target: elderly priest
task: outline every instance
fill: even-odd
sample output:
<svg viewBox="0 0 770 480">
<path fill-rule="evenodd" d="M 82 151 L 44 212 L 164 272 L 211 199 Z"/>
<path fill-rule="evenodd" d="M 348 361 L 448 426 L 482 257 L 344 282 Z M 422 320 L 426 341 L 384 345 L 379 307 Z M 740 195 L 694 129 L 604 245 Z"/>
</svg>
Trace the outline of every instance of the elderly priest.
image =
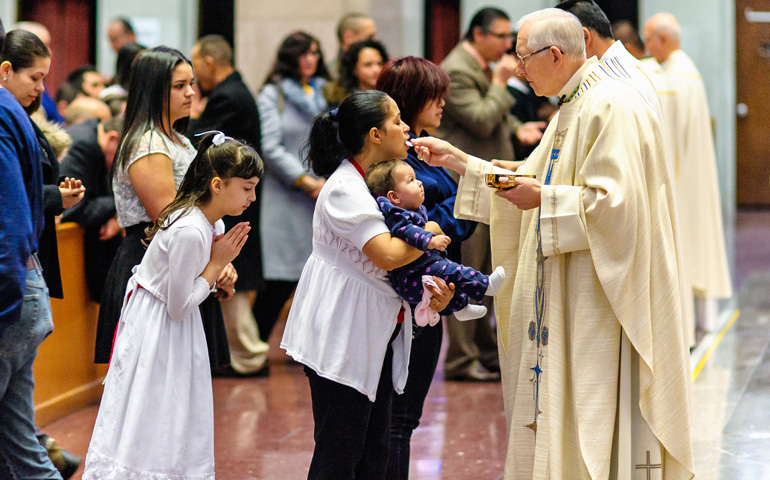
<svg viewBox="0 0 770 480">
<path fill-rule="evenodd" d="M 541 143 L 518 172 L 537 177 L 501 176 L 511 188 L 493 193 L 484 180 L 494 167 L 436 138 L 415 139 L 419 154 L 431 165 L 448 167 L 463 175 L 455 210 L 457 216 L 490 223 L 493 263 L 510 270 L 496 302 L 504 396 L 509 438 L 505 470 L 505 479 L 630 479 L 643 472 L 645 478 L 688 479 L 693 477 L 689 396 L 688 354 L 683 344 L 680 251 L 672 185 L 657 116 L 628 78 L 596 59 L 586 60 L 582 25 L 573 15 L 558 9 L 544 9 L 519 20 L 517 42 L 518 68 L 538 95 L 561 97 L 559 112 L 548 126 Z"/>
</svg>

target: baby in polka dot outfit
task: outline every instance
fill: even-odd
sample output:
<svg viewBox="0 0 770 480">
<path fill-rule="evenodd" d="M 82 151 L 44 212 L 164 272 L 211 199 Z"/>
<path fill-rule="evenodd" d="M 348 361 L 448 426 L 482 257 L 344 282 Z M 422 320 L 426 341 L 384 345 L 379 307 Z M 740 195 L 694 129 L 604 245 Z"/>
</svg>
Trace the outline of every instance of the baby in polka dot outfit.
<svg viewBox="0 0 770 480">
<path fill-rule="evenodd" d="M 447 259 L 445 251 L 451 240 L 447 235 L 435 234 L 425 230 L 428 219 L 427 210 L 422 204 L 424 200 L 424 189 L 410 165 L 402 160 L 376 163 L 366 173 L 366 183 L 377 202 L 392 236 L 400 238 L 409 244 L 425 252 L 421 257 L 411 263 L 393 270 L 389 274 L 389 281 L 396 292 L 417 310 L 415 318 L 420 325 L 420 305 L 430 303 L 429 294 L 423 286 L 423 276 L 435 276 L 455 285 L 455 295 L 441 315 L 455 314 L 457 320 L 469 320 L 483 317 L 487 311 L 483 305 L 469 304 L 469 300 L 481 301 L 485 295 L 494 296 L 501 286 L 505 273 L 503 267 L 497 267 L 491 275 L 487 276 L 473 269 Z M 437 316 L 429 322 L 433 324 L 438 320 Z"/>
</svg>

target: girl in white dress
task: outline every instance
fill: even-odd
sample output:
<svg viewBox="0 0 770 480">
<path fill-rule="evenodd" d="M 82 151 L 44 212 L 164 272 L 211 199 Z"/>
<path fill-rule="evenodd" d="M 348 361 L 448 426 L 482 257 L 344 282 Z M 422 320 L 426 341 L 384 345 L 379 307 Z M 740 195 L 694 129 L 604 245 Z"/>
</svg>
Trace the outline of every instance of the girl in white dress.
<svg viewBox="0 0 770 480">
<path fill-rule="evenodd" d="M 387 94 L 371 90 L 355 93 L 342 102 L 340 108 L 316 118 L 309 140 L 308 162 L 317 176 L 330 175 L 318 196 L 313 218 L 313 249 L 300 278 L 281 345 L 293 358 L 304 365 L 310 386 L 315 427 L 315 447 L 308 478 L 336 480 L 385 479 L 389 445 L 388 432 L 393 389 L 401 393 L 405 384 L 412 335 L 408 304 L 405 319 L 399 313 L 403 303 L 387 282 L 386 272 L 411 262 L 420 256 L 420 251 L 391 236 L 375 200 L 369 193 L 364 180 L 364 171 L 372 164 L 406 157 L 409 126 L 401 121 L 399 108 Z M 437 299 L 430 307 L 440 312 L 454 295 L 442 280 L 434 277 L 441 289 L 429 287 Z"/>
<path fill-rule="evenodd" d="M 123 479 L 148 480 L 214 479 L 213 397 L 206 340 L 198 305 L 208 296 L 223 268 L 238 255 L 251 229 L 246 222 L 240 223 L 223 235 L 222 216 L 241 214 L 255 198 L 255 188 L 263 172 L 262 161 L 251 147 L 214 132 L 206 135 L 180 186 L 176 199 L 162 211 L 153 226 L 147 230 L 148 249 L 128 283 L 102 399 L 86 460 L 84 479 Z"/>
</svg>

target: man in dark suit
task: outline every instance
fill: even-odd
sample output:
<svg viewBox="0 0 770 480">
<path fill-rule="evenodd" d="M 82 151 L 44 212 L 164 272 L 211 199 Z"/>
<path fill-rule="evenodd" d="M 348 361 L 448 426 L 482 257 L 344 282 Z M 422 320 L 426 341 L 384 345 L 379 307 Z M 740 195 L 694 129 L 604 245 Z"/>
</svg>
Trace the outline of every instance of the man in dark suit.
<svg viewBox="0 0 770 480">
<path fill-rule="evenodd" d="M 91 297 L 94 301 L 99 302 L 108 270 L 121 240 L 121 230 L 118 225 L 114 197 L 110 188 L 111 180 L 110 170 L 122 128 L 123 118 L 119 116 L 108 120 L 102 123 L 96 118 L 71 126 L 67 130 L 74 142 L 61 162 L 61 174 L 80 179 L 87 188 L 84 199 L 78 204 L 66 210 L 62 217 L 62 222 L 75 222 L 85 227 L 85 265 L 86 279 Z"/>
<path fill-rule="evenodd" d="M 196 134 L 213 130 L 222 131 L 228 136 L 247 142 L 259 152 L 261 148 L 260 120 L 255 99 L 233 65 L 233 52 L 226 40 L 218 35 L 209 35 L 201 38 L 192 49 L 191 59 L 201 93 L 194 102 L 187 134 L 193 143 L 197 144 Z M 235 293 L 231 299 L 222 301 L 222 309 L 225 321 L 231 356 L 231 366 L 214 374 L 237 376 L 261 376 L 267 374 L 267 344 L 260 340 L 255 319 L 251 313 L 251 301 L 247 292 L 260 290 L 263 282 L 258 228 L 260 195 L 258 185 L 257 198 L 241 216 L 223 218 L 228 229 L 240 221 L 249 221 L 252 231 L 240 254 L 233 262 L 238 275 Z"/>
</svg>

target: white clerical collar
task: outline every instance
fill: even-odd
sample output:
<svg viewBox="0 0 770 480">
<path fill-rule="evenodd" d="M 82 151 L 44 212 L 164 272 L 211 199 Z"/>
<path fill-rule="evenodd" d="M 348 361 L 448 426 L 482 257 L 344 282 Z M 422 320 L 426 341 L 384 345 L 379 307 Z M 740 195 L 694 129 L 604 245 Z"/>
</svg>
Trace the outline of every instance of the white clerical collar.
<svg viewBox="0 0 770 480">
<path fill-rule="evenodd" d="M 560 104 L 569 102 L 577 91 L 583 78 L 587 73 L 598 61 L 595 56 L 587 60 L 572 76 L 565 84 L 558 93 L 557 95 L 560 99 Z"/>
</svg>

